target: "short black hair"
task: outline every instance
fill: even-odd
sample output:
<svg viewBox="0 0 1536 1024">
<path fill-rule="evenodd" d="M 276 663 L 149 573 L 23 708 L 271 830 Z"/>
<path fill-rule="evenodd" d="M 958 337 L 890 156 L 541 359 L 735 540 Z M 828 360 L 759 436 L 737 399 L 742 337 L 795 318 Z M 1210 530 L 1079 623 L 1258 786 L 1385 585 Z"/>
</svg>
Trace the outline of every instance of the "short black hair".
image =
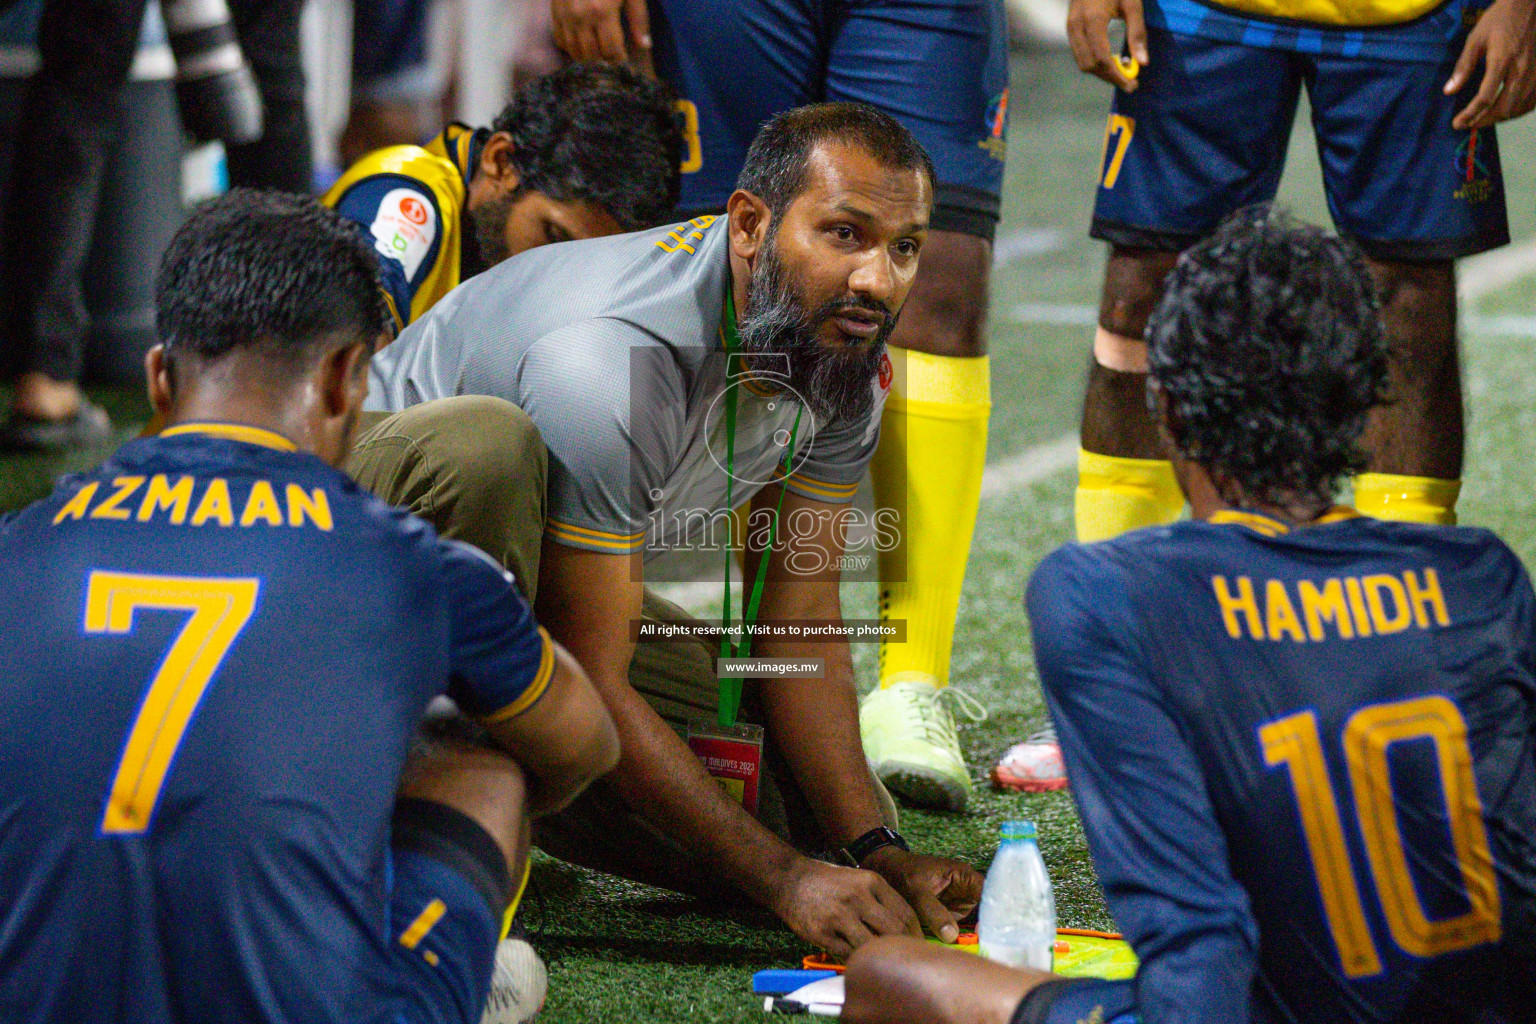
<svg viewBox="0 0 1536 1024">
<path fill-rule="evenodd" d="M 1182 455 L 1241 487 L 1246 499 L 1275 505 L 1299 498 L 1331 502 L 1342 476 L 1364 469 L 1366 459 L 1358 444 L 1369 411 L 1385 399 L 1389 353 L 1375 285 L 1356 245 L 1265 205 L 1239 211 L 1223 222 L 1212 236 L 1184 251 L 1165 283 L 1163 295 L 1146 328 L 1152 402 L 1162 401 L 1173 442 Z"/>
<path fill-rule="evenodd" d="M 804 106 L 775 115 L 761 127 L 750 146 L 735 187 L 759 197 L 775 216 L 783 212 L 803 190 L 810 157 L 818 145 L 831 142 L 860 147 L 886 166 L 902 170 L 921 169 L 928 178 L 931 190 L 936 184 L 934 169 L 927 152 L 909 130 L 891 116 L 866 103 L 838 102 Z"/>
<path fill-rule="evenodd" d="M 351 224 L 312 198 L 287 193 L 239 188 L 200 204 L 176 233 L 162 257 L 156 282 L 157 334 L 173 357 L 180 352 L 214 360 L 238 347 L 254 346 L 276 361 L 297 364 L 320 354 L 315 345 L 327 339 L 372 340 L 392 323 L 380 290 L 378 258 Z"/>
<path fill-rule="evenodd" d="M 492 130 L 509 134 L 513 144 L 511 162 L 519 177 L 518 192 L 537 191 L 559 202 L 589 202 L 607 211 L 628 232 L 660 224 L 678 203 L 683 144 L 672 95 L 665 85 L 644 77 L 622 65 L 578 61 L 524 86 L 493 123 Z"/>
</svg>

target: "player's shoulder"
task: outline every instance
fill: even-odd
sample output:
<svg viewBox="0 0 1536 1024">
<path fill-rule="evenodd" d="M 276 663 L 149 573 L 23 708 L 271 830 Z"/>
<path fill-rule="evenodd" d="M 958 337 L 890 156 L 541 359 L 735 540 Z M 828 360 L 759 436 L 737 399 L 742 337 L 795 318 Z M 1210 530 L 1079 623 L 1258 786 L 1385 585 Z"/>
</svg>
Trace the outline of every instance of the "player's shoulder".
<svg viewBox="0 0 1536 1024">
<path fill-rule="evenodd" d="M 1152 560 L 1168 553 L 1170 547 L 1186 543 L 1180 528 L 1186 525 L 1181 523 L 1135 530 L 1106 540 L 1085 543 L 1071 542 L 1057 548 L 1043 559 L 1032 576 L 1031 588 L 1047 585 L 1072 584 L 1082 586 L 1115 583 L 1121 584 L 1128 573 Z"/>
<path fill-rule="evenodd" d="M 1139 544 L 1128 535 L 1114 540 L 1089 543 L 1070 542 L 1055 549 L 1041 561 L 1032 574 L 1026 590 L 1026 604 L 1037 631 L 1085 619 L 1127 621 L 1132 618 L 1130 596 L 1130 574 Z"/>
<path fill-rule="evenodd" d="M 424 147 L 415 145 L 397 145 L 368 153 L 347 169 L 322 198 L 323 204 L 335 208 L 360 186 L 376 184 L 388 187 L 408 187 L 413 183 L 437 199 L 451 199 L 455 204 L 462 199 L 465 190 L 461 171 L 451 160 Z"/>
</svg>

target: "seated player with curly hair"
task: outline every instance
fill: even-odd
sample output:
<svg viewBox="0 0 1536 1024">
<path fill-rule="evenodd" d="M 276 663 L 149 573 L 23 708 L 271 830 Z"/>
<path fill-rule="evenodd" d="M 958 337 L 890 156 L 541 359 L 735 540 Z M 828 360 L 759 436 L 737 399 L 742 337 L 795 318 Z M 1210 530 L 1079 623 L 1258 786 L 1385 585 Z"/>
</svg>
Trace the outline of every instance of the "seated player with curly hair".
<svg viewBox="0 0 1536 1024">
<path fill-rule="evenodd" d="M 1333 503 L 1340 479 L 1360 465 L 1359 436 L 1386 383 L 1386 344 L 1370 275 L 1353 244 L 1262 210 L 1240 213 L 1181 257 L 1148 329 L 1152 413 L 1164 431 L 1195 520 L 1060 549 L 1040 564 L 1027 594 L 1040 672 L 1107 905 L 1142 960 L 1134 983 L 1053 978 L 894 938 L 864 946 L 849 965 L 846 1022 L 979 1022 L 1536 1021 L 1536 655 L 1536 597 L 1518 558 L 1488 530 L 1378 521 Z"/>
<path fill-rule="evenodd" d="M 569 65 L 523 88 L 488 128 L 474 129 L 455 122 L 425 146 L 392 146 L 367 155 L 347 171 L 322 200 L 364 230 L 379 255 L 386 297 L 399 332 L 464 280 L 527 249 L 554 242 L 639 230 L 660 224 L 678 202 L 682 145 L 668 88 L 622 67 L 588 63 Z"/>
</svg>

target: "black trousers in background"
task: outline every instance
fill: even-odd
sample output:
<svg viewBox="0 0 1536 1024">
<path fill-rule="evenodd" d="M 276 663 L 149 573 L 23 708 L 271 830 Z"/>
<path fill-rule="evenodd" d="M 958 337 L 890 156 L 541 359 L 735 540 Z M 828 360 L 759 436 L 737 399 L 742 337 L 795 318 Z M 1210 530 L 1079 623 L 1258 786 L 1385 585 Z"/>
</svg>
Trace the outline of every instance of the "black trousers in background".
<svg viewBox="0 0 1536 1024">
<path fill-rule="evenodd" d="M 47 0 L 39 27 L 40 68 L 32 78 L 18 125 L 11 187 L 6 205 L 0 319 L 10 363 L 18 372 L 37 371 L 61 382 L 78 380 L 88 322 L 81 277 L 91 245 L 107 156 L 121 129 L 123 93 L 135 53 L 147 0 Z M 229 0 L 237 35 L 255 74 L 265 107 L 265 133 L 256 143 L 229 148 L 228 161 L 231 184 L 309 193 L 312 171 L 299 42 L 299 17 L 304 0 Z"/>
</svg>

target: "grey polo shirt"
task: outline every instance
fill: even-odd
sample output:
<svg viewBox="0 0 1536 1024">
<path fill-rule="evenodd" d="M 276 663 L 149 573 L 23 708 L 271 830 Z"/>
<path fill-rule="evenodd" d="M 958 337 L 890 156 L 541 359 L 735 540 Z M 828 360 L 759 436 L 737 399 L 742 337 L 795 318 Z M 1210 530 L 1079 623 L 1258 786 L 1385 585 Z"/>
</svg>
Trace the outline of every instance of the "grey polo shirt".
<svg viewBox="0 0 1536 1024">
<path fill-rule="evenodd" d="M 724 348 L 730 276 L 726 218 L 701 217 L 685 223 L 637 233 L 538 247 L 463 283 L 411 325 L 373 360 L 367 409 L 396 411 L 427 400 L 466 394 L 499 396 L 519 406 L 537 425 L 550 456 L 547 530 L 558 543 L 594 551 L 653 554 L 696 543 L 730 506 L 738 506 L 782 474 L 781 462 L 792 431 L 796 440 L 786 486 L 799 495 L 834 504 L 850 502 L 877 443 L 881 410 L 891 377 L 887 360 L 871 386 L 877 399 L 867 420 L 821 422 L 790 392 L 769 395 L 752 379 L 728 376 Z M 733 456 L 727 449 L 726 391 L 736 394 L 737 418 Z"/>
</svg>

